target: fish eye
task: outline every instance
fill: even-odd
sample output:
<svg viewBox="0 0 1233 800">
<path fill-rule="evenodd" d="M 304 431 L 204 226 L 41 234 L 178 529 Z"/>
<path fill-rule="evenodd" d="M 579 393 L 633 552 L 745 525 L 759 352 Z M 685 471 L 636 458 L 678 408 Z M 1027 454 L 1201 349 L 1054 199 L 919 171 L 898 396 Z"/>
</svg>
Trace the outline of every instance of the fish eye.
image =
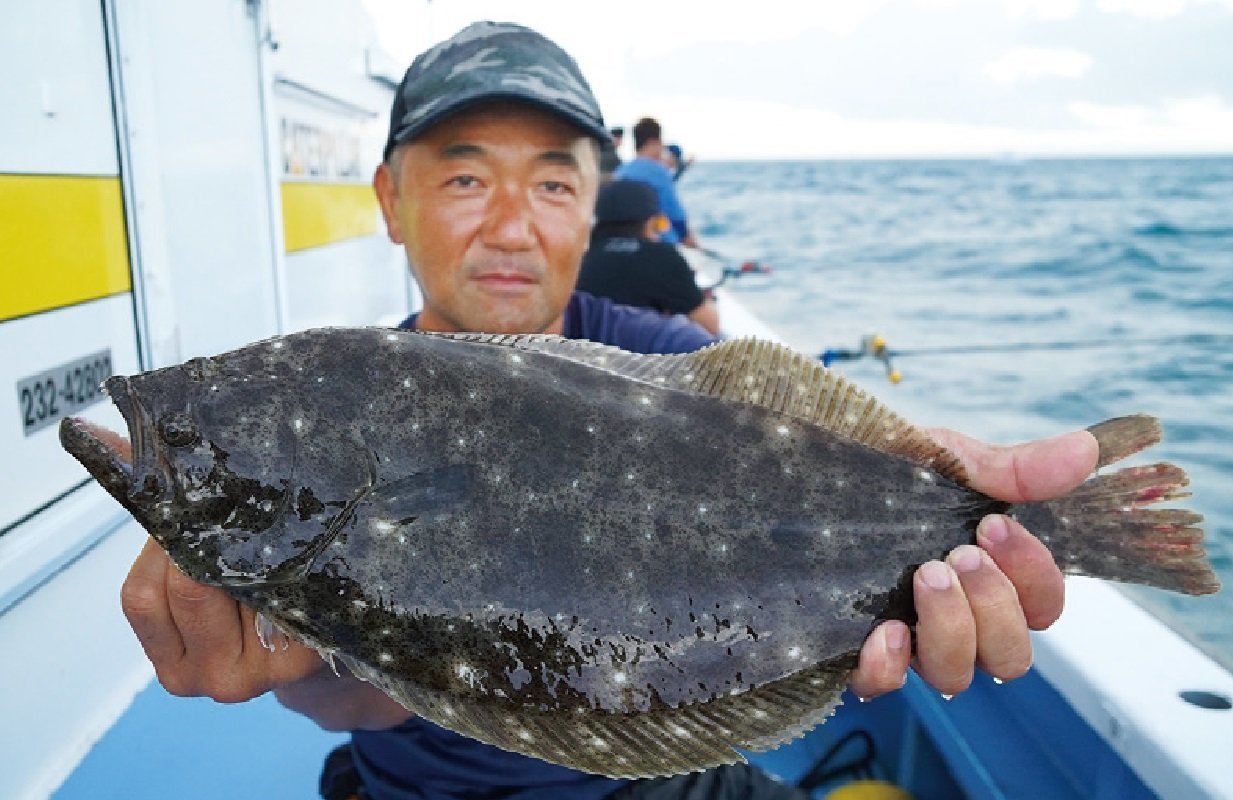
<svg viewBox="0 0 1233 800">
<path fill-rule="evenodd" d="M 167 445 L 174 447 L 186 447 L 194 444 L 200 439 L 196 424 L 187 414 L 180 412 L 169 412 L 161 417 L 158 424 L 158 431 L 160 436 Z"/>
</svg>

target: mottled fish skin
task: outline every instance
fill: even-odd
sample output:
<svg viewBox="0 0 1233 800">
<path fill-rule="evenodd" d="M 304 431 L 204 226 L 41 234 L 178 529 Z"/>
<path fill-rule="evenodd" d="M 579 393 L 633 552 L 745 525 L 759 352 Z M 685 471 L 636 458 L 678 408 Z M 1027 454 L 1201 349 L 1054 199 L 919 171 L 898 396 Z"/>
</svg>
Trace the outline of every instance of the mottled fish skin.
<svg viewBox="0 0 1233 800">
<path fill-rule="evenodd" d="M 910 576 L 915 566 L 970 540 L 981 516 L 1007 507 L 928 469 L 763 407 L 662 387 L 554 355 L 473 341 L 381 329 L 334 329 L 300 333 L 176 367 L 108 381 L 107 388 L 129 421 L 134 443 L 133 490 L 110 489 L 192 578 L 222 587 L 300 640 L 334 653 L 416 711 L 450 727 L 453 702 L 504 714 L 552 718 L 588 713 L 637 716 L 731 698 L 813 668 L 846 668 L 875 623 L 889 616 L 911 620 Z M 561 762 L 561 747 L 501 744 Z"/>
</svg>

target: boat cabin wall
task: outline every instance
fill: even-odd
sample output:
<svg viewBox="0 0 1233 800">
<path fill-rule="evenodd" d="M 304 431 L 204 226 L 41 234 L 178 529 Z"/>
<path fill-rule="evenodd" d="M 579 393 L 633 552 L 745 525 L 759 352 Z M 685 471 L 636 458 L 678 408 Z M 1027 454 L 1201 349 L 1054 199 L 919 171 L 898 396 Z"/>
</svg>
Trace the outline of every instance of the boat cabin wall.
<svg viewBox="0 0 1233 800">
<path fill-rule="evenodd" d="M 0 521 L 0 640 L 9 656 L 0 663 L 0 716 L 23 736 L 11 742 L 0 781 L 0 797 L 46 796 L 150 680 L 150 669 L 120 612 L 118 588 L 145 535 L 58 445 L 57 422 L 71 413 L 122 431 L 124 423 L 98 388 L 103 379 L 223 351 L 268 336 L 321 324 L 394 323 L 418 304 L 401 250 L 387 241 L 370 185 L 397 76 L 377 43 L 362 2 L 222 0 L 212 3 L 171 4 L 148 0 L 52 0 L 10 6 L 0 27 L 0 98 L 6 121 L 0 128 L 0 353 Z"/>
</svg>

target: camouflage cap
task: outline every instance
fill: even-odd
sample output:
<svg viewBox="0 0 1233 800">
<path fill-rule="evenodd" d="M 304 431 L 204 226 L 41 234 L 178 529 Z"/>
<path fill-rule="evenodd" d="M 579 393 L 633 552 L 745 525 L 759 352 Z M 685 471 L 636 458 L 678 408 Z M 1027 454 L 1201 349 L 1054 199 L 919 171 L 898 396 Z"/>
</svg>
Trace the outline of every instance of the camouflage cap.
<svg viewBox="0 0 1233 800">
<path fill-rule="evenodd" d="M 597 101 L 574 60 L 560 47 L 531 29 L 511 23 L 476 22 L 418 56 L 410 66 L 399 87 L 391 110 L 390 131 L 384 153 L 386 160 L 394 146 L 408 142 L 450 114 L 484 101 L 507 99 L 530 103 L 560 116 L 600 142 L 610 141 Z"/>
</svg>

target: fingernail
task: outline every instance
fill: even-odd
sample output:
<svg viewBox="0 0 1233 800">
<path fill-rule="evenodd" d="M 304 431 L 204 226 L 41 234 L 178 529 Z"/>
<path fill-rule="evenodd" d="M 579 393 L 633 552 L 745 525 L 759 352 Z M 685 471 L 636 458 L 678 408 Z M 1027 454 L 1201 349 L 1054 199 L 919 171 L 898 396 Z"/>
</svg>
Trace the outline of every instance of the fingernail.
<svg viewBox="0 0 1233 800">
<path fill-rule="evenodd" d="M 936 561 L 930 561 L 922 565 L 919 570 L 923 580 L 929 588 L 939 591 L 948 590 L 951 586 L 951 570 L 943 563 Z"/>
<path fill-rule="evenodd" d="M 981 549 L 972 545 L 963 545 L 953 550 L 949 557 L 948 561 L 957 572 L 964 573 L 974 572 L 982 567 Z"/>
<path fill-rule="evenodd" d="M 909 640 L 909 633 L 906 625 L 898 624 L 887 624 L 885 630 L 885 644 L 889 650 L 900 651 L 907 647 Z"/>
<path fill-rule="evenodd" d="M 990 542 L 994 544 L 999 544 L 1005 542 L 1009 535 L 1009 530 L 1006 518 L 1001 515 L 990 515 L 983 518 L 978 527 L 978 535 Z"/>
</svg>

